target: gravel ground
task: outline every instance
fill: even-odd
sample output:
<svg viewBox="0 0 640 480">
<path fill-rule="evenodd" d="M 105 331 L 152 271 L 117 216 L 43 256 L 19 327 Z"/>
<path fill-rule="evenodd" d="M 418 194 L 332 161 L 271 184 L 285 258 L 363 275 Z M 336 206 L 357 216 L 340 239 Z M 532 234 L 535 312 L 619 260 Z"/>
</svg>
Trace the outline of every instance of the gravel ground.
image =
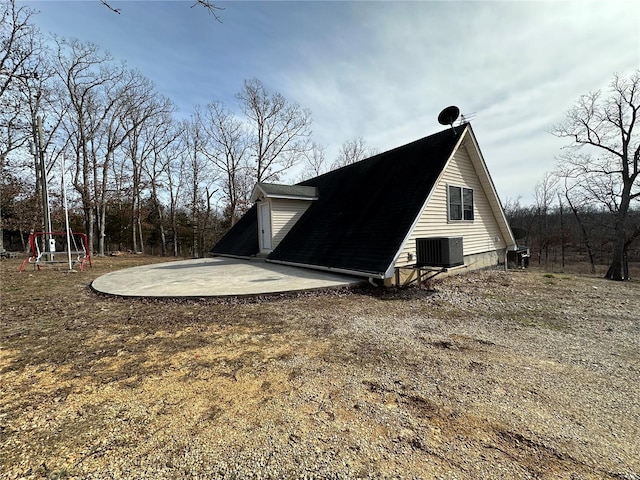
<svg viewBox="0 0 640 480">
<path fill-rule="evenodd" d="M 98 297 L 86 287 L 92 274 L 64 277 L 65 291 L 75 288 L 72 299 L 61 300 L 59 291 L 38 293 L 35 300 L 42 315 L 36 315 L 18 299 L 39 282 L 59 282 L 56 272 L 42 272 L 22 277 L 3 271 L 0 425 L 0 470 L 3 478 L 88 478 L 105 479 L 244 478 L 607 479 L 640 480 L 640 282 L 616 283 L 593 277 L 531 272 L 480 272 L 449 278 L 435 284 L 436 292 L 419 289 L 392 291 L 336 291 L 255 301 L 132 301 Z"/>
</svg>

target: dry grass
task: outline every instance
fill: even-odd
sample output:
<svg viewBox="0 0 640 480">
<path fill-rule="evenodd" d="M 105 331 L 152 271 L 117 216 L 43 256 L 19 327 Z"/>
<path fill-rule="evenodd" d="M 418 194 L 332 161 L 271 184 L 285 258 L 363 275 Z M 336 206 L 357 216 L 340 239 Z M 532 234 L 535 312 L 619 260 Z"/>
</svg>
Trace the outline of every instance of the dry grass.
<svg viewBox="0 0 640 480">
<path fill-rule="evenodd" d="M 540 272 L 486 272 L 448 279 L 436 285 L 437 294 L 419 290 L 379 292 L 336 291 L 254 301 L 162 301 L 114 299 L 96 295 L 88 288 L 92 279 L 106 272 L 161 259 L 134 257 L 95 259 L 93 270 L 72 274 L 53 270 L 17 273 L 19 261 L 2 261 L 2 323 L 0 357 L 0 471 L 8 478 L 245 478 L 353 478 L 358 477 L 453 478 L 640 479 L 640 389 L 636 380 L 640 369 L 640 283 L 613 283 L 594 277 Z"/>
</svg>

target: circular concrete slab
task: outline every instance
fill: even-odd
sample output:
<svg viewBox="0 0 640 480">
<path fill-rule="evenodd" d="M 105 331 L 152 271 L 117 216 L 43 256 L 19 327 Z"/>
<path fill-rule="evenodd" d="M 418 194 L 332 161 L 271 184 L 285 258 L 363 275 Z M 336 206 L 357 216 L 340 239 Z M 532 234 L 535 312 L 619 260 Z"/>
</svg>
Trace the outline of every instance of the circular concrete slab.
<svg viewBox="0 0 640 480">
<path fill-rule="evenodd" d="M 256 260 L 252 261 L 226 258 L 209 258 L 147 265 L 120 270 L 106 274 L 94 280 L 92 286 L 96 291 L 107 294 L 126 297 L 203 297 L 255 295 L 338 287 L 358 284 L 366 281 L 361 278 L 274 264 Z"/>
</svg>

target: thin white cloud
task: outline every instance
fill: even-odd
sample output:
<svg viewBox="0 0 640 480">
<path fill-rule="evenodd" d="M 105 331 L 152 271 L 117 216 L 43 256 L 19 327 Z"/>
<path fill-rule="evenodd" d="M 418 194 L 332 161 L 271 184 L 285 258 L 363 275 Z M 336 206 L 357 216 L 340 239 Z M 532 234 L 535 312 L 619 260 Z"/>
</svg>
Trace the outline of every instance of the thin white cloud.
<svg viewBox="0 0 640 480">
<path fill-rule="evenodd" d="M 150 77 L 186 114 L 194 104 L 218 99 L 233 105 L 244 78 L 259 77 L 269 89 L 280 91 L 286 98 L 312 110 L 315 141 L 326 145 L 329 162 L 343 141 L 362 136 L 370 146 L 386 150 L 440 130 L 436 117 L 442 107 L 456 103 L 464 113 L 476 113 L 472 122 L 501 198 L 521 196 L 530 201 L 536 179 L 554 166 L 561 142 L 547 132 L 582 93 L 607 86 L 614 72 L 628 74 L 640 65 L 640 1 L 434 2 L 215 2 L 224 7 L 222 25 L 200 9 L 190 9 L 190 2 L 118 2 L 123 14 L 115 15 L 97 2 L 29 2 L 44 11 L 39 17 L 43 30 L 93 41 Z"/>
<path fill-rule="evenodd" d="M 334 68 L 327 68 L 325 62 L 310 74 L 308 70 L 290 76 L 288 88 L 309 103 L 321 128 L 318 132 L 330 146 L 329 152 L 347 138 L 361 135 L 371 144 L 386 149 L 428 134 L 440 128 L 434 121 L 440 109 L 452 103 L 459 105 L 464 113 L 476 113 L 474 123 L 481 145 L 502 196 L 532 198 L 533 180 L 554 167 L 561 142 L 547 132 L 553 124 L 562 121 L 564 113 L 582 93 L 605 86 L 615 71 L 629 73 L 638 62 L 633 46 L 640 34 L 637 25 L 639 7 L 635 4 L 547 2 L 510 2 L 438 3 L 406 3 L 383 12 L 362 8 L 365 27 L 358 32 L 372 40 L 360 61 L 346 66 L 341 51 L 332 51 Z M 513 176 L 503 173 L 511 170 L 519 172 Z"/>
</svg>

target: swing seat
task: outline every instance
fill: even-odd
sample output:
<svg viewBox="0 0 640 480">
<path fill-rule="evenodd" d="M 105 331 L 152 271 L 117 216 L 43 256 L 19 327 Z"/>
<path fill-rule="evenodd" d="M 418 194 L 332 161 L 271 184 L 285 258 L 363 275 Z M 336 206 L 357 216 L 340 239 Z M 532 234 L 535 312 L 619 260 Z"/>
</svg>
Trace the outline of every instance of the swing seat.
<svg viewBox="0 0 640 480">
<path fill-rule="evenodd" d="M 35 269 L 40 270 L 42 266 L 49 266 L 55 264 L 60 264 L 69 263 L 69 255 L 71 255 L 71 261 L 72 269 L 76 264 L 80 264 L 80 270 L 83 271 L 86 263 L 92 268 L 91 257 L 86 234 L 70 232 L 75 249 L 70 251 L 58 251 L 54 248 L 51 252 L 51 246 L 49 251 L 41 251 L 38 240 L 42 237 L 53 239 L 60 237 L 66 243 L 67 232 L 37 232 L 30 234 L 29 240 L 30 250 L 30 256 L 24 259 L 18 271 L 22 272 L 27 264 L 33 264 Z M 76 240 L 79 239 L 82 249 L 79 249 Z M 54 241 L 53 245 L 58 243 Z"/>
</svg>

